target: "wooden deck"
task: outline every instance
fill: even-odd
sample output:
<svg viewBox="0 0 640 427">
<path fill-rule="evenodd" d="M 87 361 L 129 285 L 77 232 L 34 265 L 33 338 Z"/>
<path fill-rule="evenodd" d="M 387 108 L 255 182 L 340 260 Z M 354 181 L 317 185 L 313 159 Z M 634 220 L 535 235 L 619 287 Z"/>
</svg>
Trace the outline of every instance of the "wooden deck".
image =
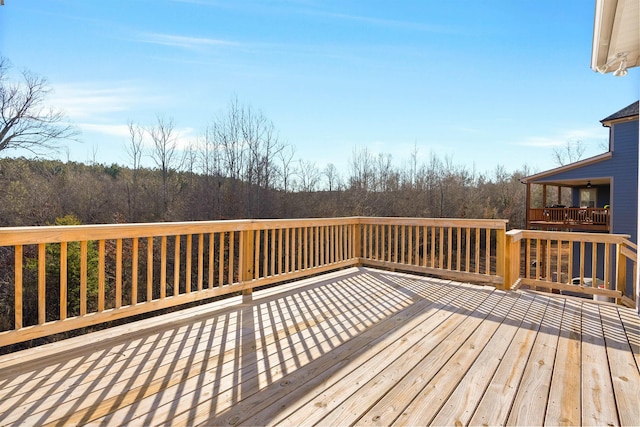
<svg viewBox="0 0 640 427">
<path fill-rule="evenodd" d="M 69 425 L 86 424 L 117 425 L 371 425 L 499 425 L 637 425 L 640 421 L 640 321 L 634 310 L 608 304 L 521 291 L 511 292 L 442 280 L 364 268 L 353 268 L 254 293 L 253 302 L 242 304 L 238 298 L 199 307 L 0 357 L 0 425 Z"/>
</svg>

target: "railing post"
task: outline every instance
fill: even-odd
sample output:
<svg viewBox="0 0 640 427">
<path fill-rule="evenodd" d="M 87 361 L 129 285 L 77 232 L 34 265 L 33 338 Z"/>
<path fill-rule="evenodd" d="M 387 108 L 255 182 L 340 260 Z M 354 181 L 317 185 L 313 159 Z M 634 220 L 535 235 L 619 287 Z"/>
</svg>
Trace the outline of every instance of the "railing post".
<svg viewBox="0 0 640 427">
<path fill-rule="evenodd" d="M 616 290 L 621 291 L 622 295 L 625 295 L 627 278 L 626 269 L 627 259 L 622 252 L 623 243 L 617 243 L 616 246 Z"/>
<path fill-rule="evenodd" d="M 240 231 L 240 257 L 239 264 L 240 280 L 245 284 L 253 280 L 254 276 L 254 264 L 253 262 L 254 256 L 255 233 L 253 229 Z M 242 290 L 242 297 L 243 303 L 250 302 L 252 301 L 253 288 L 251 287 Z"/>
<path fill-rule="evenodd" d="M 509 278 L 507 276 L 507 272 L 505 266 L 509 265 L 509 259 L 506 243 L 506 224 L 503 228 L 496 230 L 496 276 L 503 276 L 503 282 L 501 286 L 498 287 L 501 289 L 505 289 L 508 283 Z"/>
<path fill-rule="evenodd" d="M 358 218 L 353 226 L 354 233 L 353 231 L 354 247 L 355 256 L 358 260 L 358 263 L 355 265 L 359 267 L 363 265 L 361 260 L 362 256 L 362 227 L 359 219 Z"/>
</svg>

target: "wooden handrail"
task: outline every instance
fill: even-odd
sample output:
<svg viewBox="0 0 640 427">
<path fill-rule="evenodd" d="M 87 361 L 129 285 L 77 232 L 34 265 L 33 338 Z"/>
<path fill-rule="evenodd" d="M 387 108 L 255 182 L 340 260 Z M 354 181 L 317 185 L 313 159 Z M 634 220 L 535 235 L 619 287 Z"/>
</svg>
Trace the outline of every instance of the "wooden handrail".
<svg viewBox="0 0 640 427">
<path fill-rule="evenodd" d="M 637 247 L 627 240 L 628 236 L 587 233 L 567 233 L 515 230 L 506 232 L 507 220 L 345 217 L 332 218 L 216 221 L 167 223 L 0 228 L 0 246 L 3 264 L 14 271 L 8 271 L 13 282 L 11 319 L 2 319 L 5 331 L 0 331 L 0 346 L 228 294 L 242 294 L 246 299 L 258 287 L 357 265 L 396 269 L 509 288 L 515 285 L 545 286 L 555 289 L 576 289 L 586 293 L 633 300 L 637 297 L 625 291 L 623 284 L 631 277 L 627 263 L 637 264 Z M 593 287 L 570 285 L 565 277 L 577 265 L 581 282 L 585 280 L 585 263 L 596 258 L 584 252 L 589 245 L 603 249 L 606 256 L 603 274 L 610 278 L 605 289 L 596 287 L 599 274 L 592 274 Z M 553 253 L 571 246 L 578 252 L 569 251 L 567 260 Z M 527 264 L 533 260 L 540 263 L 534 268 Z"/>
<path fill-rule="evenodd" d="M 365 265 L 404 270 L 441 276 L 459 280 L 465 280 L 481 283 L 490 283 L 501 287 L 504 282 L 504 262 L 506 220 L 435 219 L 409 218 L 374 218 L 368 217 L 359 219 L 361 229 L 360 248 L 360 261 Z"/>
<path fill-rule="evenodd" d="M 18 227 L 0 229 L 0 245 L 13 250 L 13 328 L 0 332 L 0 347 L 5 345 L 227 294 L 242 293 L 249 298 L 253 288 L 281 281 L 298 278 L 356 264 L 358 260 L 352 242 L 358 218 L 275 220 L 254 220 L 70 226 Z"/>
<path fill-rule="evenodd" d="M 510 230 L 507 234 L 509 248 L 508 269 L 505 280 L 505 287 L 510 288 L 523 286 L 539 287 L 566 292 L 614 298 L 626 305 L 635 306 L 638 299 L 633 285 L 636 281 L 637 246 L 628 240 L 631 236 L 602 233 L 586 233 L 531 230 Z M 632 275 L 627 274 L 631 265 Z"/>
</svg>

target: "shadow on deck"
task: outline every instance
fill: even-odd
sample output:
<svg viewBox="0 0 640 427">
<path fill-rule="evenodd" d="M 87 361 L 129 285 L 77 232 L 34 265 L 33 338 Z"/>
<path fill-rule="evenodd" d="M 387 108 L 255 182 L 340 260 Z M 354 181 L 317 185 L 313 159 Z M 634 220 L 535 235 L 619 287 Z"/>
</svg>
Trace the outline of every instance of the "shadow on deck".
<svg viewBox="0 0 640 427">
<path fill-rule="evenodd" d="M 234 298 L 0 357 L 0 425 L 85 424 L 267 425 L 272 424 L 304 425 L 475 424 L 589 424 L 634 425 L 640 417 L 639 319 L 633 310 L 609 304 L 524 292 L 509 292 L 450 281 L 363 268 L 353 268 L 257 292 L 250 304 Z"/>
</svg>

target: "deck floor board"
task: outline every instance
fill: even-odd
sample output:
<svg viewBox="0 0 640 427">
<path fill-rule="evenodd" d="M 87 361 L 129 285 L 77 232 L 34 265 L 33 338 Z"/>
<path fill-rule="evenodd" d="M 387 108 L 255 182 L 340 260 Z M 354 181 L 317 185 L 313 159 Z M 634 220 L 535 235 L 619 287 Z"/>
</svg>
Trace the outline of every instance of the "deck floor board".
<svg viewBox="0 0 640 427">
<path fill-rule="evenodd" d="M 252 302 L 217 302 L 0 357 L 0 425 L 169 425 L 419 425 L 540 424 L 633 425 L 640 419 L 639 318 L 633 310 L 611 304 L 524 291 L 506 292 L 492 288 L 367 268 L 352 268 L 256 292 Z"/>
</svg>

